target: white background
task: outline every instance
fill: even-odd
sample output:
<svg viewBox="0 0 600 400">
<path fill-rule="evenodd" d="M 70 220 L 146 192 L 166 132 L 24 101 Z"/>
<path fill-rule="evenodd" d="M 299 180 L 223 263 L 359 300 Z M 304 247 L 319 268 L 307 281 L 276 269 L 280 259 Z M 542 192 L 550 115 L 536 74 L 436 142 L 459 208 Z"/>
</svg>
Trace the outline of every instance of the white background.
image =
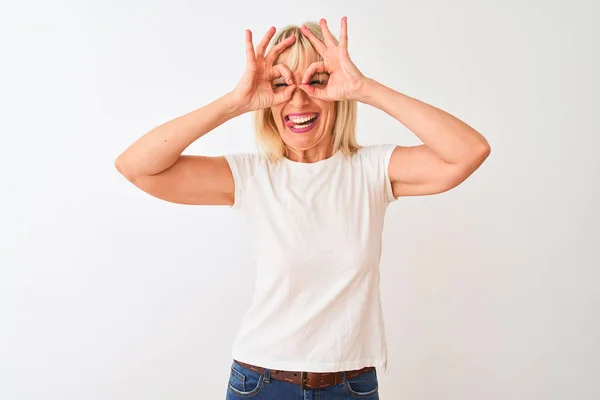
<svg viewBox="0 0 600 400">
<path fill-rule="evenodd" d="M 0 5 L 0 133 L 0 398 L 7 400 L 123 400 L 224 399 L 231 361 L 230 347 L 253 291 L 253 252 L 242 215 L 227 208 L 176 205 L 151 197 L 128 182 L 114 167 L 115 158 L 133 141 L 157 125 L 209 103 L 234 88 L 244 69 L 244 28 L 253 30 L 256 44 L 272 24 L 278 28 L 326 17 L 337 36 L 341 16 L 348 15 L 350 55 L 364 74 L 403 93 L 442 108 L 472 125 L 489 140 L 493 154 L 463 185 L 442 195 L 401 199 L 389 207 L 384 232 L 381 286 L 390 354 L 387 373 L 379 373 L 382 400 L 600 399 L 599 255 L 599 80 L 597 3 L 590 1 L 457 0 L 453 1 L 182 1 L 2 1 Z M 210 155 L 256 150 L 249 114 L 225 123 L 189 147 L 185 153 Z M 419 144 L 412 132 L 380 110 L 360 104 L 358 138 L 362 145 L 381 143 Z"/>
</svg>

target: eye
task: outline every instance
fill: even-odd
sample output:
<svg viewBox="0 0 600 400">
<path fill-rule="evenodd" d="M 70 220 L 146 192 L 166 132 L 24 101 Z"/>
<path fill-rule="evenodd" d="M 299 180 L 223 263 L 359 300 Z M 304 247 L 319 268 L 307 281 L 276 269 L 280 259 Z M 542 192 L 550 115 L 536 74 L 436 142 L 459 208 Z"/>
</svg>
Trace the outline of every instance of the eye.
<svg viewBox="0 0 600 400">
<path fill-rule="evenodd" d="M 274 83 L 273 86 L 275 87 L 279 87 L 286 86 L 288 85 L 284 82 L 277 82 L 279 83 Z"/>
<path fill-rule="evenodd" d="M 327 85 L 329 78 L 329 74 L 327 73 L 317 73 L 312 76 L 309 84 L 312 85 Z"/>
</svg>

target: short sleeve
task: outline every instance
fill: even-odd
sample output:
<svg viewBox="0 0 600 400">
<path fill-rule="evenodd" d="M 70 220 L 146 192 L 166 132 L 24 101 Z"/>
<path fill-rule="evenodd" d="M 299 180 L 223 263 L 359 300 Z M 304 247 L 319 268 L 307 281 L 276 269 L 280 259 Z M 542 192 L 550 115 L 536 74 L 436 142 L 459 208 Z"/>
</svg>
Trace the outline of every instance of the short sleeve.
<svg viewBox="0 0 600 400">
<path fill-rule="evenodd" d="M 367 146 L 364 153 L 368 163 L 371 167 L 378 187 L 383 191 L 383 195 L 389 204 L 397 200 L 394 196 L 388 170 L 392 154 L 397 146 L 396 144 L 379 144 L 377 145 Z"/>
<path fill-rule="evenodd" d="M 381 152 L 382 168 L 383 170 L 385 191 L 389 202 L 393 202 L 398 199 L 394 196 L 391 181 L 389 174 L 389 166 L 393 152 L 396 149 L 397 145 L 393 144 L 386 144 L 381 146 L 382 147 Z"/>
<path fill-rule="evenodd" d="M 250 183 L 255 175 L 261 162 L 261 158 L 259 154 L 253 153 L 237 153 L 233 154 L 226 154 L 224 156 L 229 165 L 234 181 L 234 202 L 231 208 L 236 210 L 242 207 L 246 193 Z"/>
</svg>

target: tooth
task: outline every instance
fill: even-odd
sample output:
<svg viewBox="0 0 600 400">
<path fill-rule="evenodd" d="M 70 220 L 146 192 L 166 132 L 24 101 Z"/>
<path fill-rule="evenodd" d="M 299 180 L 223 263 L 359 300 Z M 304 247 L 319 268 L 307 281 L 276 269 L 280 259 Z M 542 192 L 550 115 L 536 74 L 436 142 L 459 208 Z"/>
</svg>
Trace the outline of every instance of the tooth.
<svg viewBox="0 0 600 400">
<path fill-rule="evenodd" d="M 300 123 L 305 122 L 315 117 L 317 115 L 315 114 L 309 116 L 296 118 L 297 117 L 288 117 L 295 123 Z"/>
</svg>

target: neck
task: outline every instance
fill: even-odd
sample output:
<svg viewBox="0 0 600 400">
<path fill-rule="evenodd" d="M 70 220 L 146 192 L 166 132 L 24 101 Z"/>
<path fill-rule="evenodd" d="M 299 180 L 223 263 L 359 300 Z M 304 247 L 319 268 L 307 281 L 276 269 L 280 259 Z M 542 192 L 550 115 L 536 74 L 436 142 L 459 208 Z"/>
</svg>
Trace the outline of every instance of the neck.
<svg viewBox="0 0 600 400">
<path fill-rule="evenodd" d="M 316 146 L 312 148 L 306 149 L 295 149 L 290 147 L 286 147 L 287 152 L 286 157 L 291 161 L 307 163 L 312 163 L 320 161 L 328 158 L 333 155 L 333 144 L 329 144 L 325 146 Z"/>
</svg>

